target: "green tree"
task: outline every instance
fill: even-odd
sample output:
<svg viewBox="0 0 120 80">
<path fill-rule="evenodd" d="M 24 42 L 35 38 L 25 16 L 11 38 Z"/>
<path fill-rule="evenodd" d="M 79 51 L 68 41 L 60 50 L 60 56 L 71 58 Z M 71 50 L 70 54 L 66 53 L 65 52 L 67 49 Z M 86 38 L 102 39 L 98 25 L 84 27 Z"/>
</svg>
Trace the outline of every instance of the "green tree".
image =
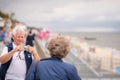
<svg viewBox="0 0 120 80">
<path fill-rule="evenodd" d="M 1 11 L 0 12 L 0 17 L 5 18 L 9 18 L 9 14 L 5 13 Z"/>
</svg>

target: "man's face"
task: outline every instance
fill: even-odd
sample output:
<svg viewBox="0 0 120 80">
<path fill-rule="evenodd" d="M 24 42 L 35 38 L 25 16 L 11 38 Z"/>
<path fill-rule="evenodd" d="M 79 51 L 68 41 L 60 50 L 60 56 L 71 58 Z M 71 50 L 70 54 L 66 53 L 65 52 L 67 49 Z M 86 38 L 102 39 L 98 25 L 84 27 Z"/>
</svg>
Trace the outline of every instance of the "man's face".
<svg viewBox="0 0 120 80">
<path fill-rule="evenodd" d="M 25 33 L 21 31 L 16 32 L 16 35 L 13 36 L 14 42 L 16 45 L 19 45 L 24 43 L 25 37 Z"/>
</svg>

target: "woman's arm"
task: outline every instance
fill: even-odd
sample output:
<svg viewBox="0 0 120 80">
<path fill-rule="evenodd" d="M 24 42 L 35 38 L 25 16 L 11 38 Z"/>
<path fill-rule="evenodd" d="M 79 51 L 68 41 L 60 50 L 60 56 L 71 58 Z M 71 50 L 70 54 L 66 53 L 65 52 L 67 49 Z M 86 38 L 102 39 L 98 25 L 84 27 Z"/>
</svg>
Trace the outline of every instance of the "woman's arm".
<svg viewBox="0 0 120 80">
<path fill-rule="evenodd" d="M 75 67 L 75 66 L 72 65 L 69 70 L 68 76 L 69 78 L 69 80 L 81 80 L 80 76 L 79 76 L 77 71 Z"/>
<path fill-rule="evenodd" d="M 36 67 L 38 63 L 38 61 L 33 61 L 33 62 L 30 67 L 27 73 L 25 80 L 35 80 L 36 71 Z"/>
</svg>

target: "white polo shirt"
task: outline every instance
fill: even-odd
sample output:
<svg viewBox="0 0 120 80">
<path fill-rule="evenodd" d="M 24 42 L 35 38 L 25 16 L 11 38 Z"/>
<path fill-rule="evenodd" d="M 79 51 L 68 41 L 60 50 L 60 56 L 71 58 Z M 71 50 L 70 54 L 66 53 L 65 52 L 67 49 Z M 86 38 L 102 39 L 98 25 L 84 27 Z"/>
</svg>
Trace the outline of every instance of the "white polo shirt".
<svg viewBox="0 0 120 80">
<path fill-rule="evenodd" d="M 22 59 L 23 59 L 25 60 L 20 60 L 19 56 L 18 55 L 19 52 L 14 53 L 11 63 L 7 71 L 5 79 L 6 80 L 10 79 L 11 80 L 24 80 L 25 78 L 26 72 L 26 68 L 25 57 L 23 52 L 24 51 L 20 52 L 20 55 Z M 1 56 L 8 53 L 8 48 L 6 47 L 4 47 L 2 52 Z M 13 42 L 13 48 L 17 47 L 16 46 Z"/>
</svg>

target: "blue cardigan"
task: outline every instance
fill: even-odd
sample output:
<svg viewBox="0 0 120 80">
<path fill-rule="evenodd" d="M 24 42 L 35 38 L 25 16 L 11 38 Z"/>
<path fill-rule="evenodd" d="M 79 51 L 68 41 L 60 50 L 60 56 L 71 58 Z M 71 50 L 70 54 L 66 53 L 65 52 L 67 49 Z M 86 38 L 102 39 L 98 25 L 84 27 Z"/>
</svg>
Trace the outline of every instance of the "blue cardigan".
<svg viewBox="0 0 120 80">
<path fill-rule="evenodd" d="M 8 69 L 12 60 L 12 57 L 9 61 L 3 64 L 1 64 L 0 71 L 0 80 L 5 80 L 5 76 Z M 30 53 L 26 51 L 24 51 L 25 59 L 27 70 L 27 72 L 32 62 L 32 57 Z M 8 49 L 8 52 L 10 52 L 13 48 L 12 42 L 11 44 L 7 45 Z"/>
<path fill-rule="evenodd" d="M 76 69 L 73 65 L 63 62 L 61 59 L 57 58 L 53 57 L 55 58 L 47 58 L 40 60 L 42 61 L 35 62 L 37 61 L 33 62 L 33 63 L 28 71 L 28 73 L 25 80 L 81 80 L 80 77 L 79 77 Z"/>
</svg>

